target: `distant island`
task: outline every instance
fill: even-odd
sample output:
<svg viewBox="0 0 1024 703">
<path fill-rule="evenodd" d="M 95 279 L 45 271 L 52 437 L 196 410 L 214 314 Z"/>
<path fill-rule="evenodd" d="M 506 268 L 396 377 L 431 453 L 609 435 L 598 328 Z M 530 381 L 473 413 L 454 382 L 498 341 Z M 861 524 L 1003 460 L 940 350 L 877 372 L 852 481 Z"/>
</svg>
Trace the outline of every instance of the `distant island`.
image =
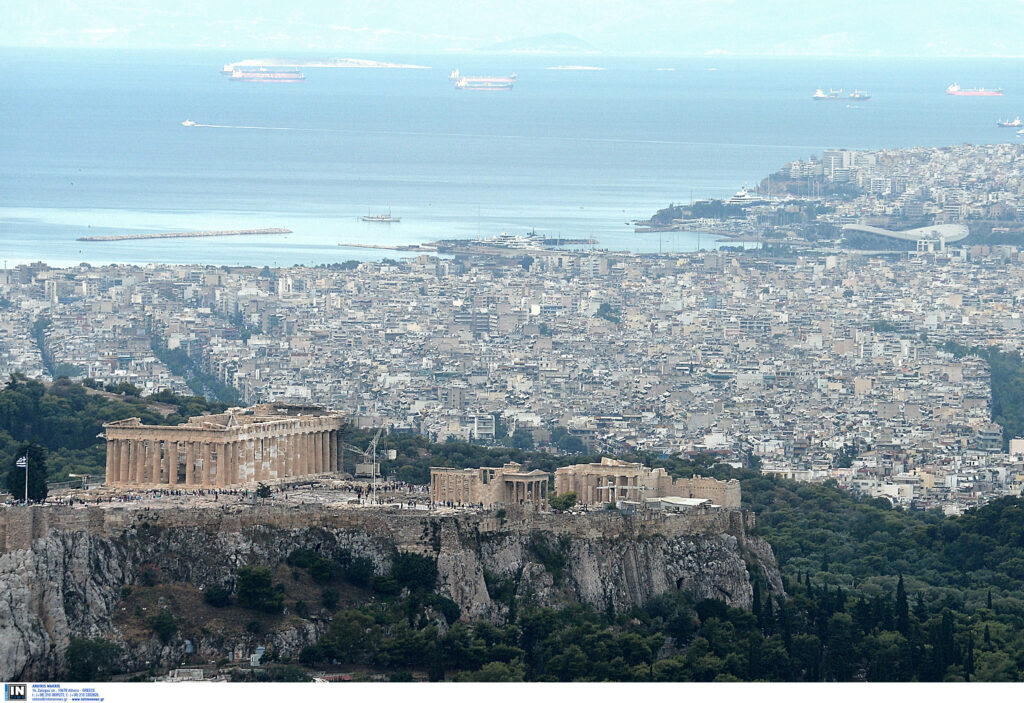
<svg viewBox="0 0 1024 703">
<path fill-rule="evenodd" d="M 598 49 L 584 40 L 576 36 L 562 33 L 555 33 L 519 38 L 500 42 L 475 49 L 479 52 L 510 53 L 570 53 L 574 54 L 591 53 L 598 53 Z"/>
<path fill-rule="evenodd" d="M 304 60 L 290 59 L 264 58 L 266 59 L 247 59 L 229 64 L 227 66 L 279 66 L 341 68 L 369 68 L 428 69 L 432 67 L 422 65 L 394 63 L 363 59 L 347 58 L 309 59 Z"/>
</svg>

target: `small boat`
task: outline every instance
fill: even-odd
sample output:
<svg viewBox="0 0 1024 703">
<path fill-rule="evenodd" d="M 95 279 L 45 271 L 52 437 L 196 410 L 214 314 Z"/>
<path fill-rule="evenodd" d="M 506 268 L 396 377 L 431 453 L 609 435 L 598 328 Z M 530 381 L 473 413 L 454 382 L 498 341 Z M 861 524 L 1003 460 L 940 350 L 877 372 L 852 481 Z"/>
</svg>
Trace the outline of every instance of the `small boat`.
<svg viewBox="0 0 1024 703">
<path fill-rule="evenodd" d="M 190 127 L 195 126 L 198 124 L 197 123 L 191 120 L 186 120 L 181 122 L 182 127 L 183 126 Z"/>
<path fill-rule="evenodd" d="M 1024 123 L 1019 116 L 1012 120 L 1002 121 L 997 122 L 997 126 L 1003 128 L 1019 128 L 1024 126 Z"/>
<path fill-rule="evenodd" d="M 400 222 L 400 217 L 393 217 L 389 212 L 385 214 L 370 215 L 362 216 L 360 219 L 365 222 L 381 222 L 385 223 Z"/>
</svg>

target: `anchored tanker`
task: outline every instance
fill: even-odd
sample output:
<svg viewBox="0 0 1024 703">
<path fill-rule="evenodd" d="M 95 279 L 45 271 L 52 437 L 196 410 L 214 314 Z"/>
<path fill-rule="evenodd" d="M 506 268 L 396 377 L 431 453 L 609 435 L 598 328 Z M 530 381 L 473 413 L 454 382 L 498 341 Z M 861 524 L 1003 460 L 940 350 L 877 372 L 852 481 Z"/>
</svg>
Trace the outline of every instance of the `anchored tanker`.
<svg viewBox="0 0 1024 703">
<path fill-rule="evenodd" d="M 465 90 L 483 90 L 488 91 L 511 90 L 517 79 L 516 73 L 506 77 L 478 76 L 462 76 L 457 68 L 449 76 L 449 80 L 454 81 L 456 89 Z"/>
<path fill-rule="evenodd" d="M 1000 89 L 971 88 L 965 89 L 960 87 L 958 83 L 952 83 L 947 89 L 947 94 L 957 96 L 1002 96 L 1004 92 Z"/>
</svg>

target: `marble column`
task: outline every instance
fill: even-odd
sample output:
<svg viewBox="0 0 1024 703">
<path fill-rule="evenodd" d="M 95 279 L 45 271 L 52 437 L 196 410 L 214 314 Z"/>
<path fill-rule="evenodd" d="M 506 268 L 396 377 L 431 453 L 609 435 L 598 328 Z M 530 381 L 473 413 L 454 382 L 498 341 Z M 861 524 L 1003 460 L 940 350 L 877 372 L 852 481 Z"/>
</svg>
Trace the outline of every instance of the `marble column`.
<svg viewBox="0 0 1024 703">
<path fill-rule="evenodd" d="M 185 443 L 186 447 L 185 470 L 185 483 L 187 486 L 191 486 L 195 485 L 195 465 L 196 455 L 194 442 L 189 441 Z"/>
<path fill-rule="evenodd" d="M 142 483 L 145 460 L 145 442 L 142 440 L 133 440 L 132 449 L 133 456 L 132 463 L 132 483 L 137 484 Z"/>
<path fill-rule="evenodd" d="M 117 449 L 116 441 L 107 440 L 106 445 L 106 460 L 105 483 L 109 485 L 114 482 L 117 469 Z"/>
<path fill-rule="evenodd" d="M 161 459 L 160 480 L 161 484 L 169 485 L 171 483 L 170 478 L 170 446 L 171 442 L 166 440 L 161 442 L 163 451 Z"/>
<path fill-rule="evenodd" d="M 282 453 L 281 457 L 283 474 L 284 478 L 291 478 L 295 469 L 296 453 L 296 443 L 295 436 L 289 434 L 279 439 L 279 449 Z"/>
<path fill-rule="evenodd" d="M 211 480 L 212 455 L 210 442 L 203 441 L 201 445 L 202 465 L 198 480 L 199 485 L 207 486 L 212 485 Z"/>
<path fill-rule="evenodd" d="M 125 484 L 129 482 L 130 468 L 130 442 L 127 440 L 118 440 L 119 450 L 119 477 L 118 479 L 120 483 Z"/>
<path fill-rule="evenodd" d="M 216 482 L 217 486 L 222 487 L 227 485 L 229 481 L 229 474 L 234 463 L 233 458 L 233 450 L 234 444 L 225 442 L 219 444 L 217 448 L 217 475 Z"/>
<path fill-rule="evenodd" d="M 322 440 L 321 433 L 312 431 L 309 435 L 312 448 L 313 457 L 310 463 L 314 474 L 320 474 L 324 472 L 323 463 L 324 455 L 322 445 Z"/>
<path fill-rule="evenodd" d="M 329 432 L 329 438 L 330 466 L 329 471 L 335 473 L 339 471 L 338 442 L 338 432 L 333 430 Z"/>
<path fill-rule="evenodd" d="M 165 449 L 168 459 L 169 473 L 168 471 L 167 481 L 169 485 L 176 486 L 178 482 L 179 452 L 177 440 L 166 443 Z"/>
</svg>

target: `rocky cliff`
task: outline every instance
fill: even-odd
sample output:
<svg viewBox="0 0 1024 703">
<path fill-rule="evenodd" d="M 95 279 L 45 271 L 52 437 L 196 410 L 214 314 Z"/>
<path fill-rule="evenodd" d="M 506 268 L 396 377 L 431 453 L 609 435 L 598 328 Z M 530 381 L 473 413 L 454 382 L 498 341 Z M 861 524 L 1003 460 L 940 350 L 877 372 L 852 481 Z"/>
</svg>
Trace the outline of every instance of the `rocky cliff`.
<svg viewBox="0 0 1024 703">
<path fill-rule="evenodd" d="M 508 606 L 490 599 L 487 581 L 507 583 L 514 594 L 549 606 L 581 601 L 603 610 L 620 611 L 668 590 L 679 589 L 747 608 L 752 599 L 751 573 L 763 579 L 769 590 L 782 594 L 781 579 L 769 545 L 746 532 L 752 516 L 736 511 L 715 510 L 686 515 L 625 515 L 606 513 L 578 516 L 543 514 L 508 509 L 506 514 L 427 515 L 416 511 L 337 510 L 320 507 L 239 506 L 216 510 L 97 508 L 10 508 L 0 519 L 0 678 L 7 680 L 44 680 L 59 677 L 65 666 L 64 653 L 72 636 L 107 639 L 124 646 L 123 665 L 131 670 L 181 661 L 187 647 L 208 660 L 242 656 L 259 644 L 272 645 L 282 658 L 294 657 L 303 646 L 314 643 L 327 622 L 293 618 L 268 633 L 253 633 L 236 642 L 208 631 L 187 642 L 180 634 L 165 644 L 148 632 L 144 638 L 125 631 L 118 616 L 126 593 L 137 584 L 182 584 L 194 587 L 231 582 L 238 567 L 255 564 L 277 567 L 293 549 L 312 549 L 331 559 L 347 553 L 372 560 L 377 574 L 387 573 L 396 550 L 436 556 L 438 571 L 437 591 L 458 603 L 464 619 L 490 618 L 501 622 Z"/>
</svg>

